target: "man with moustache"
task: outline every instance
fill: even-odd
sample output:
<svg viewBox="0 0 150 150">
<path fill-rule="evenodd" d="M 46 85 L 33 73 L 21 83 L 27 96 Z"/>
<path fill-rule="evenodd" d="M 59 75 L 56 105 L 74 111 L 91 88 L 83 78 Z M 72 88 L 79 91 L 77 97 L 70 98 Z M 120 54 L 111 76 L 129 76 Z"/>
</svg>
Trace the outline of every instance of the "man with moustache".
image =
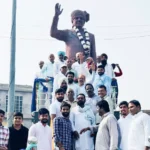
<svg viewBox="0 0 150 150">
<path fill-rule="evenodd" d="M 95 76 L 93 84 L 95 91 L 96 95 L 98 92 L 98 90 L 99 86 L 104 85 L 106 87 L 107 91 L 107 95 L 110 96 L 111 96 L 112 91 L 111 90 L 111 85 L 112 79 L 108 76 L 105 74 L 105 69 L 103 65 L 99 65 L 101 66 L 98 66 L 97 70 L 97 74 Z"/>
<path fill-rule="evenodd" d="M 64 99 L 64 90 L 60 88 L 55 91 L 55 96 L 56 100 L 52 102 L 52 104 L 50 106 L 50 113 L 52 121 L 53 121 L 55 117 L 57 117 L 61 116 L 60 108 L 61 104 Z"/>
<path fill-rule="evenodd" d="M 41 120 L 37 123 L 32 125 L 29 130 L 29 133 L 28 137 L 32 137 L 32 136 L 37 138 L 37 149 L 40 150 L 52 150 L 51 146 L 52 147 L 51 143 L 52 145 L 52 132 L 51 128 L 47 125 L 49 117 L 49 111 L 45 108 L 41 108 L 39 111 L 39 120 Z"/>
<path fill-rule="evenodd" d="M 111 78 L 115 78 L 115 76 L 112 65 L 108 63 L 108 58 L 107 54 L 103 53 L 103 55 L 102 53 L 100 57 L 101 63 L 101 65 L 103 65 L 105 69 L 105 74 Z"/>
<path fill-rule="evenodd" d="M 72 72 L 67 72 L 66 76 L 68 80 L 68 88 L 70 88 L 74 90 L 74 97 L 76 98 L 78 92 L 78 88 L 77 84 L 74 83 L 74 73 Z"/>
<path fill-rule="evenodd" d="M 73 119 L 74 117 L 73 122 L 73 124 L 77 132 L 80 133 L 81 130 L 86 127 L 89 126 L 95 125 L 95 117 L 93 112 L 90 106 L 90 105 L 85 105 L 86 99 L 84 94 L 79 94 L 77 97 L 77 106 L 72 109 Z M 75 149 L 78 150 L 94 150 L 94 141 L 92 136 L 91 138 L 91 131 L 88 131 L 88 132 L 81 134 L 79 139 L 77 141 L 76 139 L 75 145 Z"/>
<path fill-rule="evenodd" d="M 71 106 L 70 104 L 66 102 L 62 102 L 61 105 L 60 109 L 62 116 L 58 117 L 56 117 L 53 124 L 54 132 L 54 140 L 56 145 L 59 149 L 60 150 L 71 150 L 72 146 L 72 137 L 73 131 L 71 121 L 69 119 L 70 110 Z"/>
<path fill-rule="evenodd" d="M 87 94 L 86 100 L 86 104 L 87 104 L 91 105 L 91 109 L 92 109 L 95 116 L 97 113 L 97 109 L 96 104 L 99 103 L 97 102 L 101 100 L 99 96 L 97 96 L 94 92 L 94 88 L 92 84 L 88 83 L 85 85 L 85 89 Z"/>
</svg>

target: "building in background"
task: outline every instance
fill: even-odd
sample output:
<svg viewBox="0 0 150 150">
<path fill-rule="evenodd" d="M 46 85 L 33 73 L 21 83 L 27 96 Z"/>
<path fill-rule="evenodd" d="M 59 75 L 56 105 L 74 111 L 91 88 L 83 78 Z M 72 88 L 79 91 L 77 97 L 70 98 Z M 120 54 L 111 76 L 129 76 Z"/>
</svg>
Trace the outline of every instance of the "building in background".
<svg viewBox="0 0 150 150">
<path fill-rule="evenodd" d="M 24 85 L 16 85 L 15 88 L 15 96 L 14 111 L 17 112 L 22 112 L 24 116 L 24 122 L 23 122 L 26 127 L 30 127 L 32 123 L 31 110 L 32 91 L 32 86 Z M 7 84 L 0 84 L 0 109 L 4 110 L 7 114 L 8 100 L 8 93 L 9 85 Z"/>
</svg>

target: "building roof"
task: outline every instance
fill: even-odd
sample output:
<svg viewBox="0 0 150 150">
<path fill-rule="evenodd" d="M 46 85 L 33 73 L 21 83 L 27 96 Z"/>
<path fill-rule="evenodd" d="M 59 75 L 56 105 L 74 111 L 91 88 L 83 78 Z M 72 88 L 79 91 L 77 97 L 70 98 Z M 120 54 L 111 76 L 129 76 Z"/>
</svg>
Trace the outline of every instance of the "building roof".
<svg viewBox="0 0 150 150">
<path fill-rule="evenodd" d="M 32 86 L 28 85 L 15 85 L 15 91 L 18 92 L 32 92 Z M 0 91 L 4 90 L 2 91 L 8 91 L 9 87 L 9 85 L 7 84 L 0 84 Z"/>
</svg>

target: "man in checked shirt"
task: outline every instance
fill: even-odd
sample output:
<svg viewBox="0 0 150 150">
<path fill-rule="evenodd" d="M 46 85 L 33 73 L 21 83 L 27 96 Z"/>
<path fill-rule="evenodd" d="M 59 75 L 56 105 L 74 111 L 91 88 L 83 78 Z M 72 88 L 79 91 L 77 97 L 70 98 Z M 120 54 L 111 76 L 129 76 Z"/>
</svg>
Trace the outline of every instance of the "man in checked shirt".
<svg viewBox="0 0 150 150">
<path fill-rule="evenodd" d="M 73 134 L 76 139 L 79 138 L 77 134 L 76 136 L 75 130 L 73 133 L 72 125 L 70 120 L 69 117 L 71 105 L 66 102 L 62 102 L 61 106 L 60 110 L 61 109 L 62 116 L 60 117 L 56 117 L 54 121 L 54 139 L 55 143 L 58 148 L 58 150 L 72 150 L 73 146 L 73 142 L 72 135 L 73 137 Z"/>
<path fill-rule="evenodd" d="M 8 128 L 3 126 L 2 123 L 4 119 L 5 115 L 5 112 L 4 111 L 0 109 L 0 150 L 8 150 L 8 148 L 6 147 L 8 147 L 9 133 L 9 129 Z"/>
</svg>

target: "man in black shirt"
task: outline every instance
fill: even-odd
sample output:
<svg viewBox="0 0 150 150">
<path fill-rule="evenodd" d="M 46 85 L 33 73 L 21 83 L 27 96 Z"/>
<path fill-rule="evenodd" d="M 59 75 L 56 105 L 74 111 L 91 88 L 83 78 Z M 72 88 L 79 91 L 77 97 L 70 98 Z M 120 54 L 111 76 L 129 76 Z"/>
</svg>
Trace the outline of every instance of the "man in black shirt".
<svg viewBox="0 0 150 150">
<path fill-rule="evenodd" d="M 14 119 L 13 118 L 13 123 L 12 127 L 9 127 L 10 134 L 9 143 L 8 150 L 17 150 L 26 149 L 27 143 L 28 133 L 28 129 L 22 125 L 23 119 L 23 114 L 19 112 L 15 113 L 13 117 Z"/>
</svg>

